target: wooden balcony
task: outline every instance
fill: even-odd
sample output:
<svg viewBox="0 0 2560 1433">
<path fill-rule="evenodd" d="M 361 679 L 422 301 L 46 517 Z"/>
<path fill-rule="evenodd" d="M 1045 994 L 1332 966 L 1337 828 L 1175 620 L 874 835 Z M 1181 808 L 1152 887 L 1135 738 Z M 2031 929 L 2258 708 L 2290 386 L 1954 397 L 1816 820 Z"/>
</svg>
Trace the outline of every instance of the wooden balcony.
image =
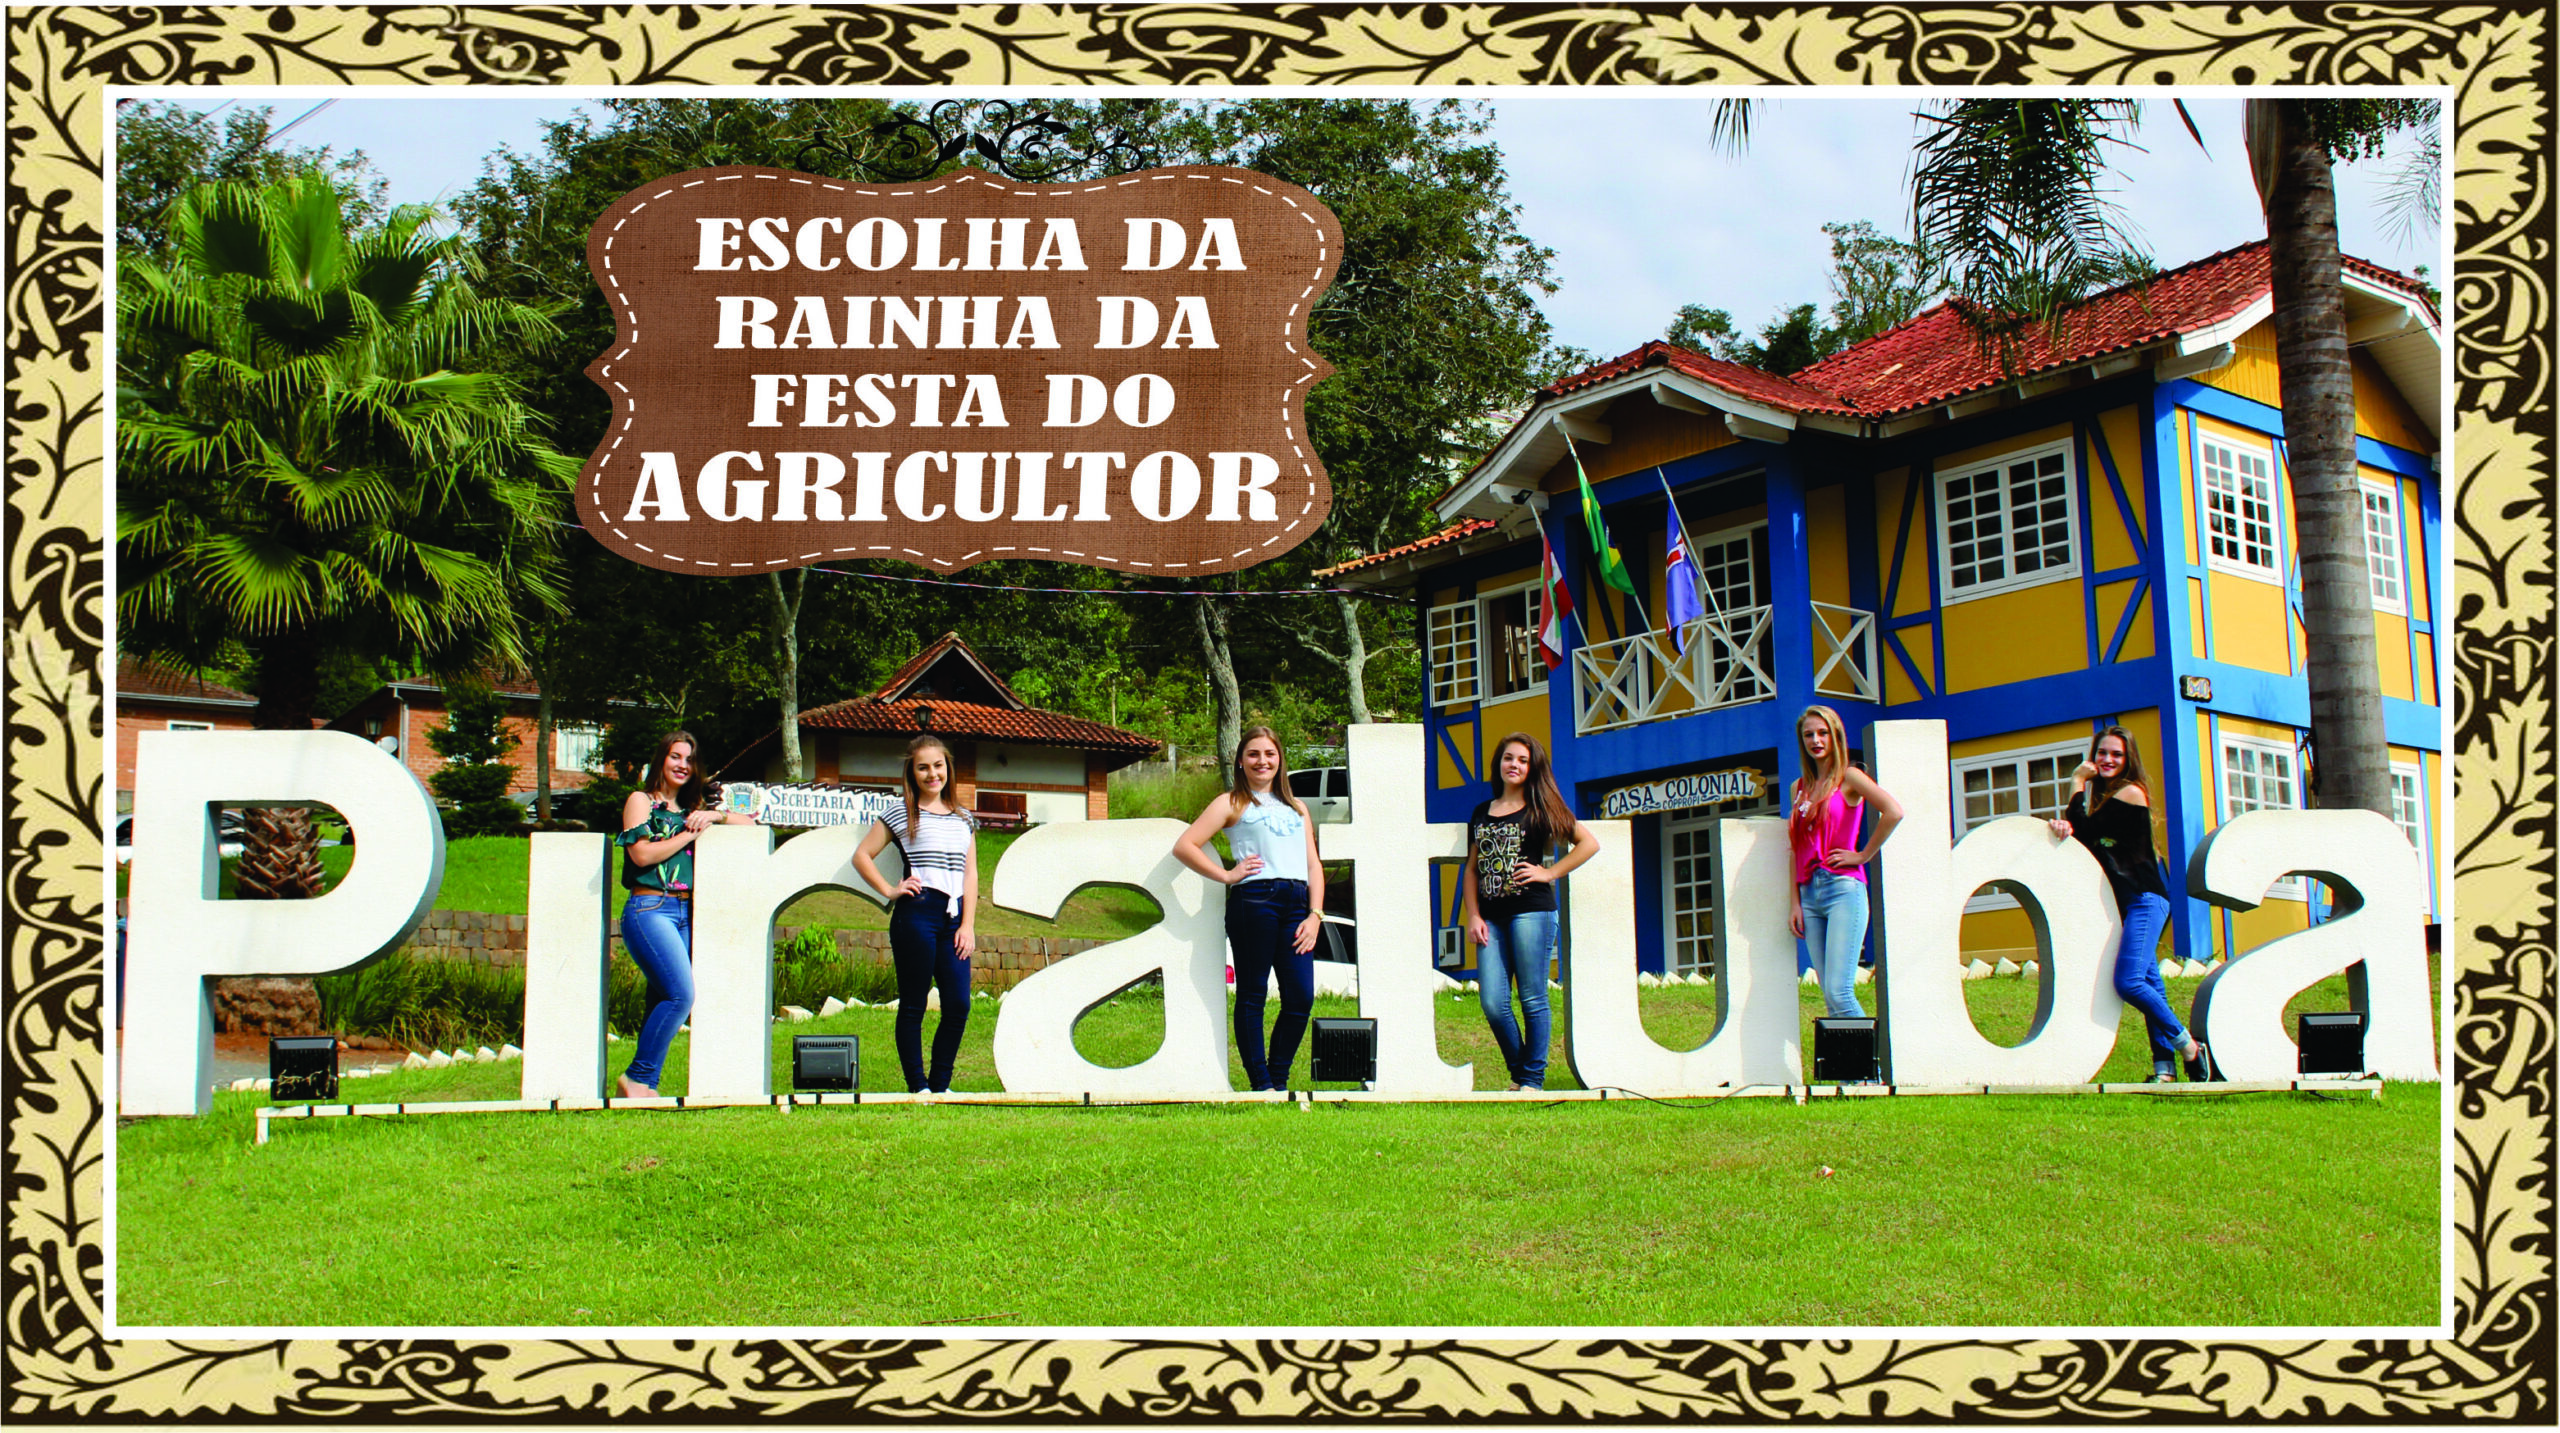
<svg viewBox="0 0 2560 1433">
<path fill-rule="evenodd" d="M 1777 690 L 1771 607 L 1764 605 L 1709 614 L 1684 625 L 1681 642 L 1670 632 L 1650 632 L 1577 649 L 1573 654 L 1575 732 L 1587 735 L 1773 699 Z M 1813 606 L 1814 689 L 1821 694 L 1868 702 L 1880 701 L 1873 613 L 1816 602 Z"/>
</svg>

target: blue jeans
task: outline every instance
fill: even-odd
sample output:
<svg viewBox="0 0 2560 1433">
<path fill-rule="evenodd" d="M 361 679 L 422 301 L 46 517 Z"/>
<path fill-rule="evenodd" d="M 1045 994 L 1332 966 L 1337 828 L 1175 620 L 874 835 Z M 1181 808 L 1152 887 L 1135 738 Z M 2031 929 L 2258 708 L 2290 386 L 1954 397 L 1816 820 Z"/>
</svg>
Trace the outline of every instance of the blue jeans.
<svg viewBox="0 0 2560 1433">
<path fill-rule="evenodd" d="M 1225 909 L 1225 930 L 1232 954 L 1235 976 L 1233 1032 L 1250 1090 L 1285 1088 L 1313 1007 L 1313 954 L 1294 951 L 1296 930 L 1310 912 L 1305 882 L 1269 879 L 1249 881 L 1229 888 Z M 1276 973 L 1281 994 L 1281 1009 L 1272 1029 L 1267 1063 L 1264 1050 L 1262 1021 L 1268 986 Z"/>
<path fill-rule="evenodd" d="M 2169 1004 L 2157 964 L 2156 945 L 2171 912 L 2167 899 L 2156 893 L 2144 892 L 2122 914 L 2122 937 L 2116 956 L 2113 983 L 2117 994 L 2143 1014 L 2148 1031 L 2155 1071 L 2169 1072 L 2188 1041 L 2188 1032 Z"/>
<path fill-rule="evenodd" d="M 649 1004 L 625 1078 L 654 1090 L 660 1082 L 663 1064 L 673 1038 L 688 1016 L 696 994 L 690 954 L 690 902 L 643 890 L 632 892 L 622 912 L 621 931 L 626 949 L 646 978 Z"/>
<path fill-rule="evenodd" d="M 1542 1090 L 1550 1039 L 1551 1017 L 1547 992 L 1550 963 L 1557 941 L 1559 913 L 1552 910 L 1530 910 L 1485 920 L 1491 940 L 1478 952 L 1479 1003 L 1503 1057 L 1511 1083 Z M 1511 1006 L 1511 987 L 1516 984 L 1527 1034 L 1514 1022 Z"/>
<path fill-rule="evenodd" d="M 889 931 L 900 996 L 893 1031 L 908 1092 L 948 1092 L 957 1055 L 970 1013 L 971 965 L 955 949 L 959 921 L 947 894 L 929 889 L 919 896 L 897 898 L 890 911 Z M 939 988 L 940 1007 L 929 1072 L 924 1060 L 922 1030 L 928 990 Z"/>
<path fill-rule="evenodd" d="M 1866 880 L 1819 869 L 1800 888 L 1805 947 L 1819 973 L 1828 1017 L 1862 1017 L 1866 1014 L 1855 993 L 1855 979 L 1869 918 L 1869 894 Z"/>
</svg>

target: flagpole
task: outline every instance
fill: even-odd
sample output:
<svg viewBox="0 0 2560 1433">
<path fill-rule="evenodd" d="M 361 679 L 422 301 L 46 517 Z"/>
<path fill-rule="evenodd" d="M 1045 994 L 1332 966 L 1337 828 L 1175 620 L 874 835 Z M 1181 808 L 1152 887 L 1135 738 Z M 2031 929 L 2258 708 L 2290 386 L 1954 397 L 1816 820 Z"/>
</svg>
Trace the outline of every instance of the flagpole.
<svg viewBox="0 0 2560 1433">
<path fill-rule="evenodd" d="M 1680 533 L 1683 545 L 1699 585 L 1718 616 L 1725 615 L 1721 600 L 1712 586 L 1705 581 L 1698 548 L 1685 529 L 1685 521 L 1678 510 L 1676 498 L 1661 468 L 1658 464 L 1655 469 L 1658 481 L 1662 484 L 1673 521 Z"/>
<path fill-rule="evenodd" d="M 1559 420 L 1556 431 L 1565 439 L 1569 454 L 1576 462 L 1578 473 L 1587 489 L 1588 478 L 1570 434 Z M 1645 632 L 1650 634 L 1654 629 L 1654 624 L 1642 605 L 1640 597 L 1632 591 L 1627 591 L 1630 603 L 1643 623 Z M 1600 535 L 1593 535 L 1595 550 L 1600 544 Z M 1631 587 L 1633 580 L 1631 572 L 1629 576 Z M 1623 552 L 1619 558 L 1623 565 Z"/>
<path fill-rule="evenodd" d="M 1578 611 L 1568 606 L 1565 614 L 1574 626 L 1578 646 L 1590 646 L 1586 632 L 1579 620 Z M 1543 548 L 1552 551 L 1552 539 L 1544 532 L 1542 519 L 1537 508 L 1531 508 L 1532 516 L 1540 534 Z M 1541 604 L 1552 602 L 1552 592 L 1541 592 Z M 1543 588 L 1545 577 L 1542 560 L 1541 583 Z"/>
</svg>

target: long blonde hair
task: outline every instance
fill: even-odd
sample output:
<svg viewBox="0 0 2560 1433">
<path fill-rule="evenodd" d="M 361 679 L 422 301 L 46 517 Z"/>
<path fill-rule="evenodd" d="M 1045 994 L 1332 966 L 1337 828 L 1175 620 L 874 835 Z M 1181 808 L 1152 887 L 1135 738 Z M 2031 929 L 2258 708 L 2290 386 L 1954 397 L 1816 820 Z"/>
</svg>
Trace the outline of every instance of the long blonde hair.
<svg viewBox="0 0 2560 1433">
<path fill-rule="evenodd" d="M 1229 812 L 1222 826 L 1233 826 L 1254 803 L 1250 780 L 1242 764 L 1242 752 L 1254 739 L 1261 738 L 1271 740 L 1278 758 L 1270 790 L 1274 797 L 1286 803 L 1302 817 L 1308 817 L 1307 807 L 1289 790 L 1289 773 L 1284 746 L 1271 726 L 1258 725 L 1245 730 L 1239 739 L 1232 756 Z"/>
<path fill-rule="evenodd" d="M 1849 763 L 1844 726 L 1837 712 L 1828 706 L 1817 704 L 1806 707 L 1793 726 L 1799 746 L 1799 758 L 1808 768 L 1799 779 L 1801 805 L 1817 807 L 1842 785 Z M 1817 764 L 1805 748 L 1802 729 L 1807 719 L 1817 719 L 1828 735 L 1828 758 Z"/>
</svg>

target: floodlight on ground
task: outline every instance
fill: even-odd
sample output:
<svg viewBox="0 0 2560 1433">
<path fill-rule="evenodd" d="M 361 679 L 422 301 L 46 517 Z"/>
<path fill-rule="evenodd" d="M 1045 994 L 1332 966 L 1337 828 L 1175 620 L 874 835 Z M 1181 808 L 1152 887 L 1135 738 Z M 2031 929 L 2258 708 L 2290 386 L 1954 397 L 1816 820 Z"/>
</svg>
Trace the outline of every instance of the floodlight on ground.
<svg viewBox="0 0 2560 1433">
<path fill-rule="evenodd" d="M 792 1074 L 794 1089 L 806 1091 L 852 1091 L 858 1087 L 859 1072 L 858 1036 L 794 1036 L 792 1051 Z"/>
<path fill-rule="evenodd" d="M 333 1100 L 338 1092 L 337 1040 L 332 1036 L 276 1037 L 270 1039 L 270 1102 L 293 1100 Z"/>
<path fill-rule="evenodd" d="M 1817 1017 L 1814 1021 L 1814 1083 L 1870 1083 L 1878 1078 L 1877 1020 L 1872 1017 Z"/>
<path fill-rule="evenodd" d="M 1376 1077 L 1376 1021 L 1372 1019 L 1319 1017 L 1313 1021 L 1310 1079 L 1327 1082 L 1368 1082 Z"/>
<path fill-rule="evenodd" d="M 2363 1011 L 2342 1012 L 2303 1012 L 2297 1018 L 2298 1072 L 2304 1076 L 2358 1076 L 2365 1073 L 2364 1042 L 2367 1016 Z"/>
</svg>

